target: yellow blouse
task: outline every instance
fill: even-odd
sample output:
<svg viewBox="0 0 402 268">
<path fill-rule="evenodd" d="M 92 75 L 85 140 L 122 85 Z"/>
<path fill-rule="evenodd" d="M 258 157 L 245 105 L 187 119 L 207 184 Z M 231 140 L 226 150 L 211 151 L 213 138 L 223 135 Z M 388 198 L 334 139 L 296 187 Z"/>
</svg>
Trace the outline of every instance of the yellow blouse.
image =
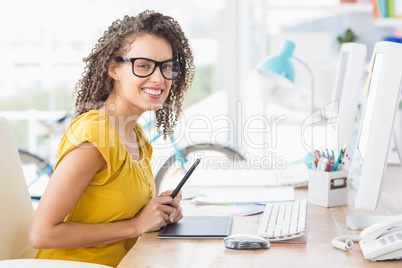
<svg viewBox="0 0 402 268">
<path fill-rule="evenodd" d="M 63 221 L 90 224 L 117 221 L 133 218 L 146 203 L 155 196 L 155 186 L 150 164 L 152 148 L 140 125 L 136 124 L 134 129 L 136 133 L 141 155 L 138 161 L 133 160 L 116 131 L 105 115 L 96 110 L 92 110 L 75 119 L 65 132 L 59 144 L 57 165 L 66 154 L 84 142 L 90 142 L 100 151 L 107 164 L 107 169 L 103 170 L 96 174 L 83 193 L 74 207 Z M 40 249 L 35 258 L 48 259 L 73 260 L 107 265 L 115 267 L 132 247 L 138 239 L 127 239 L 115 243 L 92 247 L 64 249 Z"/>
</svg>

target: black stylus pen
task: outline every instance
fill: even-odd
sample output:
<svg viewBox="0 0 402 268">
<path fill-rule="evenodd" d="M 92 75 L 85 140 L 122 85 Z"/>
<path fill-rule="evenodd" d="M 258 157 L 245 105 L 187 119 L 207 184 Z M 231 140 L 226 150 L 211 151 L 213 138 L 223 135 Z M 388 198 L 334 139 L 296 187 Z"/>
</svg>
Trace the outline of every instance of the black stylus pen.
<svg viewBox="0 0 402 268">
<path fill-rule="evenodd" d="M 198 165 L 200 163 L 200 159 L 198 158 L 191 167 L 180 182 L 176 188 L 171 195 L 172 198 L 175 198 L 176 196 L 180 191 L 183 186 L 194 170 Z"/>
</svg>

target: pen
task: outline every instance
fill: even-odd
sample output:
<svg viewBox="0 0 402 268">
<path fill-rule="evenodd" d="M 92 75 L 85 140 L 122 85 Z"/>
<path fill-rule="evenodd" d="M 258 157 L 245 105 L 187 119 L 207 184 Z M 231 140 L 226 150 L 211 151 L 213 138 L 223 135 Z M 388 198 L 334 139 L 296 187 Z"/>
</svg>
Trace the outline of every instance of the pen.
<svg viewBox="0 0 402 268">
<path fill-rule="evenodd" d="M 346 148 L 346 144 L 344 144 L 343 151 L 343 155 L 341 159 L 342 161 L 344 156 L 345 156 Z"/>
<path fill-rule="evenodd" d="M 326 156 L 325 153 L 325 152 L 322 146 L 321 145 L 322 152 L 322 156 Z"/>
<path fill-rule="evenodd" d="M 322 158 L 319 158 L 317 166 L 317 169 L 315 170 L 321 171 L 322 162 Z"/>
<path fill-rule="evenodd" d="M 345 147 L 343 151 L 343 154 L 341 160 L 342 161 L 345 155 L 346 147 Z"/>
<path fill-rule="evenodd" d="M 200 163 L 200 159 L 198 158 L 191 167 L 180 182 L 176 188 L 171 195 L 172 198 L 175 198 L 176 196 L 180 191 L 183 186 L 194 170 L 198 165 Z"/>
<path fill-rule="evenodd" d="M 315 161 L 313 159 L 311 162 L 312 166 L 312 170 L 316 170 L 317 169 L 317 165 Z"/>
<path fill-rule="evenodd" d="M 331 161 L 333 164 L 333 160 L 331 155 L 328 160 L 328 165 L 327 163 L 326 171 L 331 171 Z"/>
<path fill-rule="evenodd" d="M 340 161 L 341 161 L 343 154 L 343 149 L 341 149 L 340 154 L 336 162 L 335 163 L 333 168 L 332 171 L 336 171 L 336 170 L 338 166 Z"/>
<path fill-rule="evenodd" d="M 337 170 L 343 170 L 343 168 L 345 164 L 345 163 L 343 160 L 338 166 Z"/>
<path fill-rule="evenodd" d="M 326 170 L 328 163 L 328 158 L 324 157 L 323 157 L 320 159 L 321 161 L 320 171 L 326 171 Z"/>
<path fill-rule="evenodd" d="M 315 161 L 315 163 L 316 167 L 318 163 L 317 154 L 316 156 L 316 151 L 314 151 Z"/>
<path fill-rule="evenodd" d="M 329 166 L 329 171 L 332 171 L 335 164 L 335 158 L 331 156 L 330 167 Z"/>
</svg>

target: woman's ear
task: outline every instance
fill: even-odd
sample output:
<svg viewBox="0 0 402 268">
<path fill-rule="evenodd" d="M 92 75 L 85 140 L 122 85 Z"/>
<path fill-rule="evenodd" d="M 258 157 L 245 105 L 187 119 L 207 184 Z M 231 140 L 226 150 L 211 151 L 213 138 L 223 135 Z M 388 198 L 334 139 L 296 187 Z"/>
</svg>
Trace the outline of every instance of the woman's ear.
<svg viewBox="0 0 402 268">
<path fill-rule="evenodd" d="M 113 78 L 114 80 L 118 80 L 117 72 L 116 68 L 117 70 L 117 66 L 116 62 L 111 62 L 111 63 L 108 68 L 108 72 L 109 76 Z"/>
</svg>

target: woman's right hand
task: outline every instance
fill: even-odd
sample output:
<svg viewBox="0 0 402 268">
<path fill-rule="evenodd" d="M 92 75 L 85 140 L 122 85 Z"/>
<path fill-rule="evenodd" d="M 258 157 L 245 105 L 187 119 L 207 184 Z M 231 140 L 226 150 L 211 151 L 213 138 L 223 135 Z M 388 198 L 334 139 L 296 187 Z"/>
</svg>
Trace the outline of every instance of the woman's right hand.
<svg viewBox="0 0 402 268">
<path fill-rule="evenodd" d="M 160 197 L 152 199 L 142 208 L 132 220 L 135 224 L 135 227 L 138 233 L 139 232 L 138 236 L 141 236 L 143 233 L 157 231 L 171 222 L 168 215 L 174 214 L 178 214 L 177 211 L 181 216 L 181 209 L 180 205 L 177 200 L 169 196 L 160 196 Z"/>
</svg>

